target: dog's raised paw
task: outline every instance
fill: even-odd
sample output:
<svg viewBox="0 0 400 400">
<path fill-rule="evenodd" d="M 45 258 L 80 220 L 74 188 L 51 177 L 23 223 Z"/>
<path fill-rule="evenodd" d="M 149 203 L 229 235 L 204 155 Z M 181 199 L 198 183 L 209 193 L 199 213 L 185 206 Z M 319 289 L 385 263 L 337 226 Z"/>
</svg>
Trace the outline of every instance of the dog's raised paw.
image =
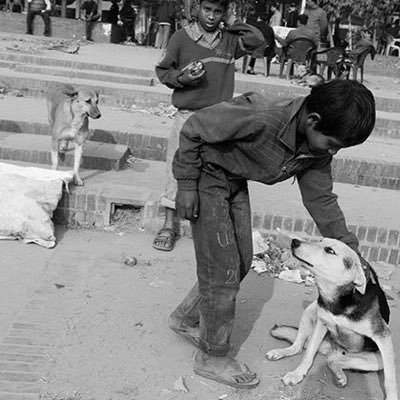
<svg viewBox="0 0 400 400">
<path fill-rule="evenodd" d="M 336 373 L 335 376 L 335 382 L 337 386 L 341 388 L 347 385 L 347 378 L 345 374 L 343 373 Z"/>
<path fill-rule="evenodd" d="M 294 385 L 302 381 L 305 375 L 305 374 L 302 373 L 297 371 L 290 371 L 292 372 L 288 372 L 282 379 L 283 383 L 287 386 L 290 385 Z"/>
<path fill-rule="evenodd" d="M 84 184 L 83 180 L 79 177 L 75 176 L 74 179 L 74 184 L 77 186 L 84 186 Z"/>
</svg>

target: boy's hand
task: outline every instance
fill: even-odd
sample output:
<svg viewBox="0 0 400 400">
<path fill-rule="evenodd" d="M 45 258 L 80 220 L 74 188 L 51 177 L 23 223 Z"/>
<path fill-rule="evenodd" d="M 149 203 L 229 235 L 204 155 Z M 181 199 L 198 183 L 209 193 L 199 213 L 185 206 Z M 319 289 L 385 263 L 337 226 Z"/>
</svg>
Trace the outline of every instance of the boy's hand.
<svg viewBox="0 0 400 400">
<path fill-rule="evenodd" d="M 202 70 L 201 72 L 197 74 L 193 74 L 190 70 L 185 70 L 182 75 L 181 74 L 178 78 L 178 82 L 185 86 L 198 86 L 202 80 L 205 75 L 206 70 Z"/>
<path fill-rule="evenodd" d="M 198 216 L 199 199 L 197 190 L 186 191 L 182 190 L 178 190 L 175 201 L 176 207 L 177 212 L 180 217 L 185 219 L 192 220 L 196 219 Z"/>
</svg>

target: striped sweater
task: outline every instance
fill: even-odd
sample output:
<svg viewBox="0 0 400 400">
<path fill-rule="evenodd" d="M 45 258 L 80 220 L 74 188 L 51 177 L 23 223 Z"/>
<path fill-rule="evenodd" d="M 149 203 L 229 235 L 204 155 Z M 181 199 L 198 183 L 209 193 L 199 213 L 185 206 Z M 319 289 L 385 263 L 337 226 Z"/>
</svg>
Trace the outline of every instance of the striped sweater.
<svg viewBox="0 0 400 400">
<path fill-rule="evenodd" d="M 258 47 L 263 43 L 262 34 L 254 27 L 237 20 L 229 30 L 222 31 L 220 39 L 216 47 L 200 45 L 200 38 L 194 38 L 190 31 L 190 27 L 181 29 L 170 38 L 164 58 L 157 64 L 155 69 L 160 82 L 173 89 L 172 104 L 179 109 L 197 110 L 232 98 L 234 89 L 235 60 Z M 176 79 L 183 74 L 182 70 L 194 61 L 202 61 L 206 70 L 206 75 L 199 86 L 194 87 L 184 86 Z"/>
</svg>

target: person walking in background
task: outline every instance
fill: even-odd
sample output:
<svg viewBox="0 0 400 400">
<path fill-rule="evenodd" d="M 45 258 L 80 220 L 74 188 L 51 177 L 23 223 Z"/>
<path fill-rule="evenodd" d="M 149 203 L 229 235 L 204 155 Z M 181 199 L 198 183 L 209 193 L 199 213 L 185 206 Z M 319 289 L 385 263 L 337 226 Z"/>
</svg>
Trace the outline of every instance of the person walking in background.
<svg viewBox="0 0 400 400">
<path fill-rule="evenodd" d="M 249 67 L 247 71 L 248 74 L 255 75 L 254 66 L 255 66 L 256 58 L 261 58 L 266 57 L 271 60 L 275 57 L 275 43 L 274 32 L 272 28 L 267 23 L 267 14 L 263 13 L 258 16 L 256 21 L 252 24 L 248 19 L 248 23 L 256 27 L 263 35 L 264 39 L 264 43 L 261 47 L 257 49 L 251 54 L 251 58 L 249 63 Z"/>
<path fill-rule="evenodd" d="M 319 47 L 327 47 L 328 25 L 327 15 L 325 11 L 318 6 L 317 0 L 307 0 L 305 12 L 304 12 L 308 17 L 307 27 L 313 30 L 317 37 L 319 41 Z"/>
<path fill-rule="evenodd" d="M 175 8 L 170 0 L 161 0 L 157 10 L 156 15 L 156 20 L 158 24 L 158 28 L 155 41 L 155 48 L 161 49 L 165 49 L 167 46 L 170 34 L 171 28 L 172 23 L 173 24 L 174 20 Z"/>
<path fill-rule="evenodd" d="M 163 226 L 156 236 L 153 241 L 153 247 L 160 250 L 171 251 L 175 246 L 177 235 L 174 225 L 175 209 L 176 181 L 172 173 L 172 161 L 179 144 L 179 133 L 187 118 L 195 111 L 203 108 L 232 98 L 234 89 L 235 60 L 261 46 L 263 42 L 262 34 L 254 27 L 236 19 L 233 13 L 225 18 L 226 28 L 221 29 L 219 24 L 223 21 L 228 5 L 228 0 L 201 0 L 198 15 L 198 21 L 188 25 L 174 33 L 169 42 L 164 56 L 155 69 L 160 82 L 173 89 L 172 98 L 172 105 L 177 108 L 174 124 L 169 137 L 166 160 L 167 178 L 166 186 L 160 201 L 161 205 L 165 207 L 165 218 Z M 202 67 L 194 66 L 193 62 L 203 62 Z"/>
<path fill-rule="evenodd" d="M 123 4 L 119 13 L 120 20 L 122 21 L 122 26 L 124 33 L 124 37 L 126 41 L 136 42 L 135 35 L 136 12 L 132 5 L 132 0 L 125 0 Z"/>
<path fill-rule="evenodd" d="M 100 14 L 98 12 L 98 8 L 97 4 L 95 0 L 85 0 L 81 6 L 81 14 L 83 11 L 83 18 L 85 19 L 86 25 L 85 23 L 86 31 L 86 40 L 91 41 L 92 41 L 92 31 L 94 23 L 100 18 Z"/>
<path fill-rule="evenodd" d="M 291 28 L 296 28 L 297 26 L 297 22 L 298 16 L 299 14 L 295 3 L 291 3 L 288 10 L 287 16 L 285 20 L 285 26 Z"/>
<path fill-rule="evenodd" d="M 28 7 L 26 23 L 27 23 L 27 30 L 26 34 L 33 35 L 33 22 L 36 15 L 40 15 L 44 22 L 44 36 L 51 36 L 50 31 L 50 16 L 51 4 L 50 0 L 28 0 Z"/>
<path fill-rule="evenodd" d="M 269 22 L 269 26 L 272 27 L 277 26 L 281 26 L 282 15 L 278 8 L 278 6 L 276 3 L 272 3 L 270 6 L 270 10 L 271 14 Z"/>
</svg>

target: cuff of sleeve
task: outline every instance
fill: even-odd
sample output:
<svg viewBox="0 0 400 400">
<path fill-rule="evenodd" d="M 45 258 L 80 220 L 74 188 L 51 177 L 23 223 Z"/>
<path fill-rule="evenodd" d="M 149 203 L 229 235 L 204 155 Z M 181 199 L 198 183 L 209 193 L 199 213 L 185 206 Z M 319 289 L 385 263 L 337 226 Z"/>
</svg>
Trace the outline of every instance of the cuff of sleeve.
<svg viewBox="0 0 400 400">
<path fill-rule="evenodd" d="M 195 180 L 178 180 L 177 182 L 177 186 L 178 190 L 182 190 L 186 191 L 197 190 L 197 181 Z"/>
</svg>

